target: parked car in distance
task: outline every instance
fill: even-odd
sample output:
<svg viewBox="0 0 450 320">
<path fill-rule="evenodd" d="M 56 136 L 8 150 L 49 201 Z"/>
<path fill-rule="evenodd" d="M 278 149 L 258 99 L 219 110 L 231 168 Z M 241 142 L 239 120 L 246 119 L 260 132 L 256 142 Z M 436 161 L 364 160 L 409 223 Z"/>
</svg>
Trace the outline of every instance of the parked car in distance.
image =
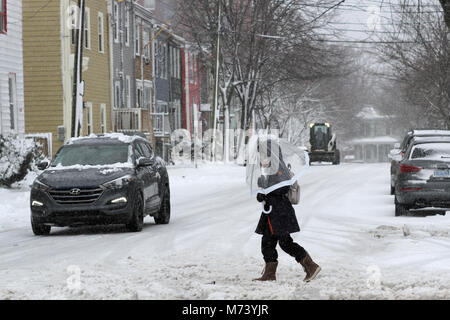
<svg viewBox="0 0 450 320">
<path fill-rule="evenodd" d="M 114 133 L 102 135 L 77 138 L 73 138 L 59 149 L 50 165 L 46 162 L 39 164 L 40 169 L 45 169 L 35 180 L 32 186 L 30 195 L 31 221 L 32 231 L 37 235 L 46 235 L 50 233 L 52 226 L 69 226 L 117 224 L 125 224 L 129 231 L 141 231 L 143 227 L 143 220 L 146 215 L 153 216 L 157 224 L 168 224 L 170 219 L 170 192 L 169 179 L 164 161 L 155 155 L 149 141 L 141 137 Z"/>
<path fill-rule="evenodd" d="M 395 190 L 395 186 L 397 177 L 399 173 L 400 167 L 399 163 L 403 158 L 411 142 L 414 137 L 427 137 L 450 136 L 450 130 L 446 130 L 423 129 L 419 130 L 410 130 L 405 136 L 401 144 L 395 144 L 393 149 L 390 152 L 388 156 L 391 160 L 391 166 L 390 171 L 391 177 L 390 190 L 390 194 L 394 196 Z"/>
<path fill-rule="evenodd" d="M 399 163 L 400 168 L 395 187 L 395 215 L 400 216 L 408 214 L 409 210 L 426 208 L 437 209 L 446 209 L 450 208 L 450 137 L 415 137 L 409 145 L 404 157 Z"/>
</svg>

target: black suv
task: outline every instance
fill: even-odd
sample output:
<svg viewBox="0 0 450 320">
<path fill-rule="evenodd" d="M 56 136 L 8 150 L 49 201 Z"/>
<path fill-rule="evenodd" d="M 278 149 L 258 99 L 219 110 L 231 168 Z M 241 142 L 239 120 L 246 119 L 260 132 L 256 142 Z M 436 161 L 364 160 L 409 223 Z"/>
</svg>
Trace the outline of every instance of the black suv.
<svg viewBox="0 0 450 320">
<path fill-rule="evenodd" d="M 37 177 L 32 186 L 30 198 L 32 228 L 35 235 L 49 235 L 52 226 L 68 226 L 114 224 L 125 224 L 129 231 L 142 231 L 143 221 L 145 215 L 153 216 L 157 224 L 168 224 L 170 219 L 170 191 L 168 174 L 163 160 L 156 156 L 149 141 L 139 136 L 128 136 L 121 134 L 107 134 L 98 136 L 94 135 L 81 138 L 73 138 L 58 150 L 52 163 L 42 162 L 38 166 L 43 172 Z"/>
</svg>

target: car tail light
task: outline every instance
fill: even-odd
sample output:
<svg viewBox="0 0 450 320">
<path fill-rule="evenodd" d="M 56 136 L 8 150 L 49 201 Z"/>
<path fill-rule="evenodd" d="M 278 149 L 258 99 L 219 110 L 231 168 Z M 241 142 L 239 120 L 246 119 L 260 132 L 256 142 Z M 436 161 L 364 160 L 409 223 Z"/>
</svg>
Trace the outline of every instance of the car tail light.
<svg viewBox="0 0 450 320">
<path fill-rule="evenodd" d="M 400 170 L 401 173 L 412 173 L 421 171 L 422 168 L 414 166 L 406 165 L 401 165 Z"/>
<path fill-rule="evenodd" d="M 418 191 L 422 190 L 422 188 L 401 188 L 400 191 Z"/>
</svg>

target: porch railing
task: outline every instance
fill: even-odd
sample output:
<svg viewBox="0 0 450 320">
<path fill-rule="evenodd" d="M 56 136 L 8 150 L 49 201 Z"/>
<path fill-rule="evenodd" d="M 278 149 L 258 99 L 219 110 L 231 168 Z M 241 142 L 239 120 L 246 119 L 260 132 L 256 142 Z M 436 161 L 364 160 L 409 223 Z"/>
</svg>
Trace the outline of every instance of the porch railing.
<svg viewBox="0 0 450 320">
<path fill-rule="evenodd" d="M 138 108 L 125 108 L 123 109 L 115 109 L 113 110 L 115 122 L 115 128 L 117 132 L 132 131 L 142 131 L 142 109 Z"/>
</svg>

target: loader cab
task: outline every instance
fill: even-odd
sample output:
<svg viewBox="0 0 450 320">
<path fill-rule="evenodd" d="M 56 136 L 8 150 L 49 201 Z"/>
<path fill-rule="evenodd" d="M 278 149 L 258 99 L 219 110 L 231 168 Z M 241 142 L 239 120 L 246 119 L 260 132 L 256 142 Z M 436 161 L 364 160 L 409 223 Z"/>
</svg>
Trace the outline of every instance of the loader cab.
<svg viewBox="0 0 450 320">
<path fill-rule="evenodd" d="M 328 123 L 311 123 L 310 126 L 310 138 L 311 150 L 324 150 L 324 151 L 328 150 L 328 144 L 332 137 L 332 132 L 331 125 Z"/>
</svg>

